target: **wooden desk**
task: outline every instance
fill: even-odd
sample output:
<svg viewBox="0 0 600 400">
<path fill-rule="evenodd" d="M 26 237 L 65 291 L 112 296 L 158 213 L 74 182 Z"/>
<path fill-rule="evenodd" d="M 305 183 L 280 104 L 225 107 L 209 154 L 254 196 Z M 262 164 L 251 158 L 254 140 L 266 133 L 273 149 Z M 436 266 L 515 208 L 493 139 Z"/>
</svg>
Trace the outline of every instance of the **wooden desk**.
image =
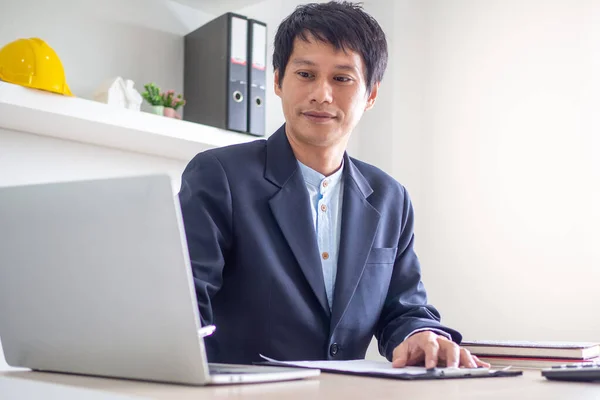
<svg viewBox="0 0 600 400">
<path fill-rule="evenodd" d="M 546 400 L 561 399 L 600 399 L 600 383 L 552 382 L 542 378 L 539 371 L 526 371 L 523 376 L 518 377 L 432 381 L 407 381 L 339 375 L 323 373 L 320 377 L 299 381 L 244 385 L 227 386 L 195 387 L 122 380 L 26 371 L 0 372 L 0 379 L 7 378 L 32 382 L 44 382 L 64 385 L 74 388 L 84 388 L 104 391 L 110 397 L 109 392 L 116 395 L 137 396 L 156 399 L 194 400 L 231 398 L 252 399 L 300 399 L 305 400 L 334 399 L 417 399 L 421 400 L 434 399 L 542 399 Z M 0 393 L 0 398 L 5 399 L 20 398 L 17 393 Z M 66 396 L 63 400 L 72 400 Z"/>
</svg>

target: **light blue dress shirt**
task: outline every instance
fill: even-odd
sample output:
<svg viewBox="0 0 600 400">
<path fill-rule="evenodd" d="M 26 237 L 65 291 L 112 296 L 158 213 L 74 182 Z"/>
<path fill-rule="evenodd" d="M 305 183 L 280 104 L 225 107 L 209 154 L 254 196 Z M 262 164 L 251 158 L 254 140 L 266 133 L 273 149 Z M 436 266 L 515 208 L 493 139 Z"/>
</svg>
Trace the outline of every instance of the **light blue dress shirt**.
<svg viewBox="0 0 600 400">
<path fill-rule="evenodd" d="M 327 298 L 330 310 L 332 306 L 337 270 L 340 239 L 343 195 L 343 164 L 335 173 L 327 177 L 298 161 L 309 195 L 313 220 L 320 253 Z"/>
</svg>

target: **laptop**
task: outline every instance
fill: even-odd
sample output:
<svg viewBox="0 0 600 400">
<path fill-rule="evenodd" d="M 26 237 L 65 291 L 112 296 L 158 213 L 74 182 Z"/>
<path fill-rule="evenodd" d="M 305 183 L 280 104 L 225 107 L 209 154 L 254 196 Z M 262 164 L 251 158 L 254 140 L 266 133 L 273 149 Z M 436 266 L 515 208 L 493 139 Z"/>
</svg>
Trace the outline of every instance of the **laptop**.
<svg viewBox="0 0 600 400">
<path fill-rule="evenodd" d="M 36 370 L 196 385 L 262 382 L 300 379 L 319 375 L 320 370 L 252 365 L 208 364 L 202 333 L 210 327 L 201 327 L 180 207 L 169 177 L 157 175 L 29 185 L 0 188 L 0 336 L 8 365 Z"/>
</svg>

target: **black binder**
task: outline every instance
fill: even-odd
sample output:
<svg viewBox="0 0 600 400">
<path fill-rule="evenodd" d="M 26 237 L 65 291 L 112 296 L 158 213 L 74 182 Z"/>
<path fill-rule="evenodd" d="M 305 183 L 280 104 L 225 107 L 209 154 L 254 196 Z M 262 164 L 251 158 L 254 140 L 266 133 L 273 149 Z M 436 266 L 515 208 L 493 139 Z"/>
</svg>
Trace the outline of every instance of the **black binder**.
<svg viewBox="0 0 600 400">
<path fill-rule="evenodd" d="M 259 136 L 264 136 L 266 128 L 266 71 L 267 31 L 267 27 L 265 23 L 255 20 L 250 19 L 248 22 L 248 55 L 249 59 L 248 68 L 249 95 L 248 102 L 248 133 Z"/>
<path fill-rule="evenodd" d="M 247 106 L 248 90 L 248 66 L 247 49 L 248 35 L 248 21 L 246 17 L 231 13 L 227 13 L 211 21 L 185 36 L 184 73 L 184 96 L 186 100 L 183 119 L 189 121 L 244 133 L 248 132 L 248 110 Z"/>
</svg>

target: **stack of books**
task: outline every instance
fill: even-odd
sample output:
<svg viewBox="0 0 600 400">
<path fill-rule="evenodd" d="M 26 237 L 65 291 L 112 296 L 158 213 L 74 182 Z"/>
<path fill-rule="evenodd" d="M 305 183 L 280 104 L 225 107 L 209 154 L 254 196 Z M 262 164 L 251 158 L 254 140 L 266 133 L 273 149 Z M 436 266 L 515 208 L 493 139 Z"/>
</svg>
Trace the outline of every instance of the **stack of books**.
<svg viewBox="0 0 600 400">
<path fill-rule="evenodd" d="M 522 368 L 547 368 L 556 365 L 587 362 L 594 363 L 600 363 L 600 344 L 596 343 L 570 342 L 540 342 L 518 341 L 464 341 L 460 344 L 481 360 L 489 363 L 494 367 L 505 367 L 510 366 Z"/>
</svg>

